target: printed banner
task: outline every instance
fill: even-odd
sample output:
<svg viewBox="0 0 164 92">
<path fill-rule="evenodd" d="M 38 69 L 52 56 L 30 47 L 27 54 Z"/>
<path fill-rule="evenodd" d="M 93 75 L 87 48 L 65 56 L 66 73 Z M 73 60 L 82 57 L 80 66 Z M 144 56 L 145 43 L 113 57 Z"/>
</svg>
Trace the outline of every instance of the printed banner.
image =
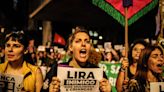
<svg viewBox="0 0 164 92">
<path fill-rule="evenodd" d="M 117 92 L 116 87 L 115 88 L 117 77 L 119 72 L 120 66 L 121 68 L 121 63 L 111 63 L 103 61 L 99 63 L 99 67 L 103 69 L 105 72 L 108 78 L 108 79 L 112 86 L 112 92 Z"/>
<path fill-rule="evenodd" d="M 21 90 L 23 87 L 23 75 L 21 76 L 6 74 L 4 74 L 0 73 L 0 92 L 21 92 Z"/>
<path fill-rule="evenodd" d="M 164 92 L 164 82 L 151 82 L 150 85 L 150 92 Z"/>
<path fill-rule="evenodd" d="M 100 92 L 99 89 L 99 82 L 103 77 L 103 70 L 100 68 L 78 68 L 62 67 L 58 67 L 57 76 L 60 80 L 61 82 L 60 87 L 60 91 L 63 92 Z"/>
</svg>

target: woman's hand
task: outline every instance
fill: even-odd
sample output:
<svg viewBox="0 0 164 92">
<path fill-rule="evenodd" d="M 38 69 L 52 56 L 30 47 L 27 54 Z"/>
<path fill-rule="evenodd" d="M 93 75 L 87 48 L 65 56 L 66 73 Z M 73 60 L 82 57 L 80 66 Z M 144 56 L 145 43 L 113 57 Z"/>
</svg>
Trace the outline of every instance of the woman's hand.
<svg viewBox="0 0 164 92">
<path fill-rule="evenodd" d="M 108 80 L 104 78 L 101 80 L 100 81 L 100 91 L 103 92 L 111 92 L 111 86 Z"/>
<path fill-rule="evenodd" d="M 123 84 L 127 84 L 129 80 L 129 78 L 127 76 L 127 70 L 126 70 L 128 66 L 129 68 L 129 63 L 127 58 L 122 58 L 122 64 L 120 70 L 120 71 L 125 73 L 126 75 L 124 76 L 126 76 L 123 82 Z"/>
<path fill-rule="evenodd" d="M 122 63 L 121 67 L 122 69 L 126 69 L 129 65 L 128 58 L 121 58 L 120 60 Z"/>
<path fill-rule="evenodd" d="M 60 82 L 59 78 L 55 77 L 53 77 L 51 83 L 50 82 L 49 92 L 59 92 L 60 88 Z"/>
</svg>

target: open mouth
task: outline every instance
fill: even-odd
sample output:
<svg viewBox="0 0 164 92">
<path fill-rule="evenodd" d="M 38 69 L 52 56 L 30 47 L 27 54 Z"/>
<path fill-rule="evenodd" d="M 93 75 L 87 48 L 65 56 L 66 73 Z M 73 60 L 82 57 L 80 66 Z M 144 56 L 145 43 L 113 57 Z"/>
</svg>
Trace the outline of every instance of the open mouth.
<svg viewBox="0 0 164 92">
<path fill-rule="evenodd" d="M 80 57 L 86 57 L 86 53 L 87 53 L 86 49 L 81 49 L 80 52 Z"/>
<path fill-rule="evenodd" d="M 163 68 L 163 64 L 157 64 L 157 67 L 161 68 L 162 66 Z"/>
</svg>

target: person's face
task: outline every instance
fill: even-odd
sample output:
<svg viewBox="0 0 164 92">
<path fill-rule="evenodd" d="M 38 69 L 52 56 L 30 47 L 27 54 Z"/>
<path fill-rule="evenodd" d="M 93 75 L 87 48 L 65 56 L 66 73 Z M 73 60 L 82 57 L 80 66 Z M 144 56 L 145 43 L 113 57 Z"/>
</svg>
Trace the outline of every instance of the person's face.
<svg viewBox="0 0 164 92">
<path fill-rule="evenodd" d="M 159 49 L 155 49 L 154 52 L 153 50 L 148 60 L 148 66 L 149 70 L 150 70 L 156 73 L 162 73 L 163 71 L 162 67 L 164 64 L 164 57 Z"/>
<path fill-rule="evenodd" d="M 35 58 L 35 53 L 32 53 L 31 56 L 33 58 Z"/>
<path fill-rule="evenodd" d="M 126 52 L 124 48 L 121 52 L 123 58 L 124 57 L 125 57 Z"/>
<path fill-rule="evenodd" d="M 80 32 L 76 34 L 74 39 L 71 45 L 70 46 L 70 51 L 74 52 L 73 53 L 73 60 L 77 61 L 78 62 L 82 62 L 80 63 L 86 62 L 88 58 L 90 53 L 91 45 L 89 36 L 85 33 L 84 32 Z"/>
<path fill-rule="evenodd" d="M 107 60 L 110 61 L 112 60 L 112 56 L 111 52 L 108 52 L 106 55 Z"/>
<path fill-rule="evenodd" d="M 38 55 L 39 57 L 43 57 L 43 53 L 41 52 L 39 52 Z"/>
<path fill-rule="evenodd" d="M 6 42 L 5 47 L 5 53 L 6 59 L 10 62 L 18 61 L 22 59 L 23 58 L 24 50 L 24 46 L 20 43 L 17 41 L 12 41 L 10 38 L 9 41 Z"/>
<path fill-rule="evenodd" d="M 34 42 L 34 40 L 30 40 L 29 43 L 29 47 L 35 46 L 34 45 L 35 40 Z"/>
<path fill-rule="evenodd" d="M 132 52 L 132 56 L 133 60 L 136 60 L 134 61 L 139 60 L 139 58 L 141 51 L 145 48 L 144 45 L 140 44 L 137 44 L 133 47 Z"/>
</svg>

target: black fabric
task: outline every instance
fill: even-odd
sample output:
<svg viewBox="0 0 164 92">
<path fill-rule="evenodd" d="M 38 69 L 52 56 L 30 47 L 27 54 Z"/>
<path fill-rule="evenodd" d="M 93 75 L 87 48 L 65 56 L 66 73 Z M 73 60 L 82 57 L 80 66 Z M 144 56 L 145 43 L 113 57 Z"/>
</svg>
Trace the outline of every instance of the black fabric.
<svg viewBox="0 0 164 92">
<path fill-rule="evenodd" d="M 29 72 L 24 76 L 24 79 L 33 73 Z"/>
<path fill-rule="evenodd" d="M 128 7 L 134 5 L 132 3 L 134 2 L 131 0 L 123 0 L 123 7 Z"/>
<path fill-rule="evenodd" d="M 133 75 L 130 71 L 130 67 L 128 67 L 128 77 L 130 80 L 133 76 L 134 78 L 134 73 Z"/>
</svg>

